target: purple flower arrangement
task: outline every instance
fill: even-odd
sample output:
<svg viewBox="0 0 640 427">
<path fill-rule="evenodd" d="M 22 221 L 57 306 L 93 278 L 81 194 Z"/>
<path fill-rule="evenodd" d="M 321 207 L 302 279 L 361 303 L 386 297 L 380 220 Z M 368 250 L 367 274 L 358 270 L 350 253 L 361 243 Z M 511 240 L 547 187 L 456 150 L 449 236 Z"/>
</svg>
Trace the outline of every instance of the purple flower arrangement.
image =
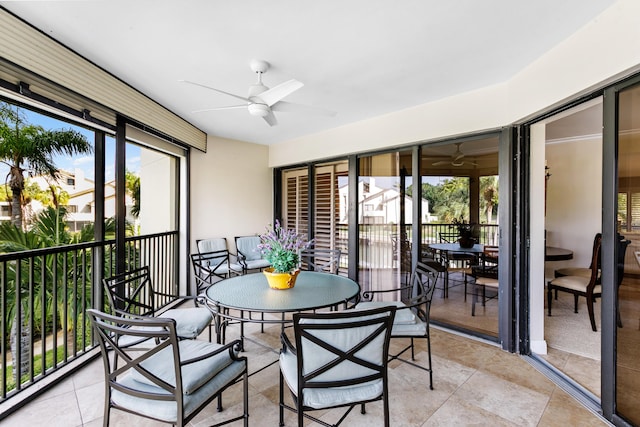
<svg viewBox="0 0 640 427">
<path fill-rule="evenodd" d="M 261 243 L 258 248 L 265 258 L 269 261 L 275 272 L 282 273 L 286 273 L 292 271 L 298 267 L 300 252 L 313 244 L 313 240 L 307 242 L 305 236 L 296 232 L 294 229 L 285 229 L 281 227 L 280 222 L 276 219 L 274 227 L 268 226 L 264 234 L 260 235 Z"/>
</svg>

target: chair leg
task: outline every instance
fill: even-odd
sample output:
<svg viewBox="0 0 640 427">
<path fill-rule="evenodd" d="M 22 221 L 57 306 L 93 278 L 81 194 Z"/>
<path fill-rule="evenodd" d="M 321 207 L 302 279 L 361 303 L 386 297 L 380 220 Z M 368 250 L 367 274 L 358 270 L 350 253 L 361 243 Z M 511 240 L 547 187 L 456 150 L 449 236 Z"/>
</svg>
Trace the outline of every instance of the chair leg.
<svg viewBox="0 0 640 427">
<path fill-rule="evenodd" d="M 415 351 L 414 342 L 413 338 L 410 338 L 411 342 L 411 360 L 415 360 L 415 356 L 414 355 Z"/>
<path fill-rule="evenodd" d="M 449 272 L 448 267 L 447 269 L 444 276 L 443 296 L 443 298 L 448 298 L 448 290 L 449 276 Z"/>
<path fill-rule="evenodd" d="M 616 295 L 616 314 L 617 326 L 620 328 L 624 327 L 623 326 L 621 319 L 620 308 L 619 297 L 620 296 Z"/>
<path fill-rule="evenodd" d="M 475 310 L 477 299 L 478 289 L 478 285 L 474 283 L 473 293 L 472 298 L 472 316 L 475 316 Z"/>
<path fill-rule="evenodd" d="M 366 406 L 363 402 L 361 405 L 361 414 L 364 414 L 362 415 L 366 414 Z"/>
<path fill-rule="evenodd" d="M 427 336 L 428 355 L 429 375 L 430 386 L 430 390 L 434 390 L 433 383 L 433 377 L 432 360 L 431 351 L 430 334 L 428 330 L 427 329 L 428 338 Z"/>
<path fill-rule="evenodd" d="M 553 296 L 553 292 L 551 288 L 550 284 L 548 284 L 547 296 L 548 316 L 551 316 L 551 309 Z"/>
<path fill-rule="evenodd" d="M 248 378 L 248 368 L 249 367 L 245 366 L 245 370 L 243 378 L 243 401 L 244 409 L 243 407 L 244 417 L 244 424 L 243 422 L 244 427 L 249 427 L 249 401 Z"/>
<path fill-rule="evenodd" d="M 591 325 L 594 332 L 597 332 L 596 323 L 595 325 L 594 309 L 593 305 L 594 303 L 593 298 L 587 298 L 587 306 Z"/>
<path fill-rule="evenodd" d="M 467 276 L 466 272 L 463 272 L 464 282 L 464 302 L 468 301 L 467 300 Z"/>
<path fill-rule="evenodd" d="M 578 313 L 578 294 L 574 294 L 574 313 Z"/>
<path fill-rule="evenodd" d="M 279 426 L 282 427 L 284 426 L 284 388 L 283 390 L 284 383 L 283 376 L 281 372 L 280 371 L 279 378 Z"/>
</svg>

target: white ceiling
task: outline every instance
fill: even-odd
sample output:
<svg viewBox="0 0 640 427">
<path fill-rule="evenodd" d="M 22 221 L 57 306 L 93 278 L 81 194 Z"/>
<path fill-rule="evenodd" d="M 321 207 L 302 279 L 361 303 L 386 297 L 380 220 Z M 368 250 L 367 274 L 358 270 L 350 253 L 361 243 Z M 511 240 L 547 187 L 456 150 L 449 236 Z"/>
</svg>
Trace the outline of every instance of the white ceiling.
<svg viewBox="0 0 640 427">
<path fill-rule="evenodd" d="M 272 144 L 418 105 L 507 80 L 593 19 L 616 0 L 483 0 L 405 0 L 398 2 L 383 0 L 325 0 L 321 1 L 281 0 L 218 1 L 214 0 L 107 0 L 97 1 L 0 1 L 0 5 L 97 64 L 211 135 L 264 144 Z M 269 88 L 293 77 L 306 85 L 284 100 L 336 111 L 335 117 L 280 112 L 276 114 L 279 124 L 273 127 L 242 109 L 196 113 L 192 110 L 238 104 L 235 98 L 178 82 L 183 78 L 244 96 L 256 77 L 249 67 L 251 59 L 264 59 L 273 65 L 262 80 Z"/>
</svg>

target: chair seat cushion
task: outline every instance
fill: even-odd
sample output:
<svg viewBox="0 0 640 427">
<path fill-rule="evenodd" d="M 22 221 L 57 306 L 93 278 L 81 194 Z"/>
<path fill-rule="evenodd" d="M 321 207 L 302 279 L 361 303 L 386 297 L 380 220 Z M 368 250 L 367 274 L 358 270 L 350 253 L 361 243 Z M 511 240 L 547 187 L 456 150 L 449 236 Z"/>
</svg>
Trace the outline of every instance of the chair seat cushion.
<svg viewBox="0 0 640 427">
<path fill-rule="evenodd" d="M 302 405 L 316 409 L 327 408 L 339 405 L 366 400 L 375 399 L 382 395 L 383 389 L 383 385 L 382 378 L 365 383 L 351 386 L 327 388 L 308 388 L 303 390 L 303 394 Z M 283 351 L 280 356 L 280 368 L 283 376 L 288 386 L 293 393 L 297 395 L 298 380 L 297 363 L 297 356 L 288 351 Z"/>
<path fill-rule="evenodd" d="M 210 378 L 193 393 L 188 395 L 183 395 L 184 417 L 189 416 L 213 395 L 217 393 L 243 372 L 246 366 L 245 361 L 234 361 Z M 115 405 L 131 409 L 141 414 L 175 424 L 177 420 L 177 404 L 174 400 L 167 401 L 151 400 L 137 397 L 112 389 L 111 400 Z M 167 391 L 149 383 L 142 383 L 133 378 L 132 373 L 122 378 L 118 383 L 135 390 L 157 393 L 161 395 L 170 395 Z M 173 360 L 171 357 L 164 362 L 168 367 L 173 368 Z"/>
<path fill-rule="evenodd" d="M 233 362 L 227 350 L 216 355 L 184 366 L 181 370 L 183 391 L 184 394 L 192 394 L 222 370 Z M 155 376 L 172 385 L 176 385 L 172 351 L 172 347 L 167 347 L 140 364 Z M 196 340 L 185 340 L 178 343 L 181 361 L 192 359 L 217 350 L 222 345 Z M 130 374 L 135 381 L 155 386 L 150 380 L 135 370 Z"/>
<path fill-rule="evenodd" d="M 415 336 L 425 336 L 427 332 L 427 324 L 419 318 L 403 303 L 399 301 L 381 301 L 377 302 L 362 302 L 357 304 L 355 308 L 358 309 L 369 309 L 387 306 L 395 306 L 399 309 L 396 312 L 392 328 L 391 335 L 392 337 Z"/>
<path fill-rule="evenodd" d="M 248 259 L 244 261 L 248 270 L 266 268 L 270 266 L 270 264 L 267 260 L 263 259 L 249 260 Z"/>
<path fill-rule="evenodd" d="M 484 277 L 480 277 L 476 278 L 475 283 L 477 285 L 481 285 L 486 287 L 497 288 L 499 287 L 499 282 L 497 279 Z"/>
<path fill-rule="evenodd" d="M 191 308 L 180 308 L 167 310 L 157 317 L 174 319 L 176 322 L 176 335 L 181 338 L 194 339 L 208 326 L 210 325 L 213 318 L 210 310 L 204 307 L 195 307 Z"/>
<path fill-rule="evenodd" d="M 585 277 L 589 279 L 591 276 L 591 268 L 567 267 L 569 268 L 563 268 L 555 270 L 555 277 L 568 276 L 578 276 Z"/>
<path fill-rule="evenodd" d="M 563 288 L 575 291 L 582 292 L 586 292 L 588 285 L 590 281 L 590 278 L 579 276 L 563 276 L 552 280 L 550 284 L 555 287 Z M 594 288 L 594 294 L 601 294 L 601 285 L 595 285 Z"/>
<path fill-rule="evenodd" d="M 416 323 L 416 318 L 414 314 L 411 310 L 407 308 L 406 304 L 400 301 L 364 301 L 366 302 L 361 302 L 356 305 L 355 309 L 370 309 L 382 307 L 393 306 L 397 307 L 398 309 L 396 312 L 394 320 L 394 325 L 405 324 L 411 325 Z"/>
<path fill-rule="evenodd" d="M 446 266 L 445 266 L 440 262 L 434 259 L 424 258 L 423 258 L 421 262 L 439 272 L 443 272 L 447 270 Z"/>
<path fill-rule="evenodd" d="M 233 272 L 241 273 L 243 269 L 242 265 L 234 263 L 229 263 L 229 266 L 225 263 L 221 265 L 214 264 L 209 266 L 210 270 L 212 270 L 215 274 L 222 275 L 227 275 L 230 271 Z"/>
</svg>

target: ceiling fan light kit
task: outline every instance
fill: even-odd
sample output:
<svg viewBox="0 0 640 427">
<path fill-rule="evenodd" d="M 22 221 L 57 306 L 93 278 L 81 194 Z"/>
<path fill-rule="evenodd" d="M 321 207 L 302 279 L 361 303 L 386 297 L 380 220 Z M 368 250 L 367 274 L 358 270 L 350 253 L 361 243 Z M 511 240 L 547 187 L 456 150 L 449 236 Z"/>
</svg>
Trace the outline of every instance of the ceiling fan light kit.
<svg viewBox="0 0 640 427">
<path fill-rule="evenodd" d="M 251 115 L 260 117 L 264 117 L 270 114 L 271 110 L 266 104 L 253 103 L 248 105 L 248 110 Z"/>
<path fill-rule="evenodd" d="M 272 111 L 283 111 L 287 112 L 292 111 L 303 112 L 328 116 L 335 116 L 334 112 L 329 111 L 319 108 L 286 102 L 282 101 L 282 99 L 304 86 L 303 83 L 293 79 L 282 83 L 270 89 L 262 83 L 262 74 L 268 70 L 270 65 L 267 61 L 254 59 L 250 63 L 250 67 L 258 76 L 258 82 L 249 86 L 247 97 L 234 94 L 198 83 L 185 80 L 179 81 L 211 90 L 245 101 L 247 104 L 196 110 L 193 112 L 203 112 L 236 109 L 246 107 L 251 116 L 262 117 L 269 126 L 273 126 L 278 123 Z"/>
<path fill-rule="evenodd" d="M 461 149 L 462 143 L 455 143 L 456 149 L 452 155 L 451 154 L 450 160 L 444 161 L 439 161 L 432 163 L 433 166 L 450 165 L 454 167 L 460 167 L 466 164 L 470 165 L 477 166 L 477 163 L 472 161 L 467 161 L 463 160 L 465 156 Z"/>
</svg>

